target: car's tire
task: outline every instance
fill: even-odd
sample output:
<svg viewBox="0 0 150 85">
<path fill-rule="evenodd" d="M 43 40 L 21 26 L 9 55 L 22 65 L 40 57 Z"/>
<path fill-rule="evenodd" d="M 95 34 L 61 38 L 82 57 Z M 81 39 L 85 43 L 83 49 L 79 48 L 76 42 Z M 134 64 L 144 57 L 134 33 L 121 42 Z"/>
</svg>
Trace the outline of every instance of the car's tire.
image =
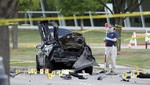
<svg viewBox="0 0 150 85">
<path fill-rule="evenodd" d="M 54 70 L 54 64 L 51 60 L 50 62 L 49 60 L 46 56 L 45 60 L 46 64 L 46 69 L 47 67 L 50 71 L 50 72 Z"/>
<path fill-rule="evenodd" d="M 91 76 L 93 72 L 93 66 L 90 66 L 84 69 L 85 71 L 85 73 L 89 73 Z"/>
<path fill-rule="evenodd" d="M 47 66 L 50 71 L 50 72 L 54 70 L 54 64 L 51 62 L 49 62 L 48 65 L 49 66 Z"/>
<path fill-rule="evenodd" d="M 41 67 L 40 66 L 38 58 L 38 55 L 36 55 L 36 68 L 37 72 L 39 72 Z"/>
</svg>

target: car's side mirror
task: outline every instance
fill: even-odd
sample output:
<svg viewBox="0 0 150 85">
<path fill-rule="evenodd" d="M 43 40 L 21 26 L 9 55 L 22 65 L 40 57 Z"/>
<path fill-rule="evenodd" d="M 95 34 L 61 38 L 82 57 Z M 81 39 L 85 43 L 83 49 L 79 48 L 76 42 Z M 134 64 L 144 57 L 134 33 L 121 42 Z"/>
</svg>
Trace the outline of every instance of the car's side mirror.
<svg viewBox="0 0 150 85">
<path fill-rule="evenodd" d="M 37 45 L 36 47 L 37 49 L 41 49 L 42 47 L 42 45 Z"/>
</svg>

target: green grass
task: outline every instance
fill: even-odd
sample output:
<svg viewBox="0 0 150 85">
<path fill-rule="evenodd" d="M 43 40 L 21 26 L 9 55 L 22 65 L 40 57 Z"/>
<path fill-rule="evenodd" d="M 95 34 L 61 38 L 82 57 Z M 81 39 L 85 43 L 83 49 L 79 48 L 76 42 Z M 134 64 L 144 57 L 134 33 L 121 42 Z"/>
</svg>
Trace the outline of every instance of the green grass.
<svg viewBox="0 0 150 85">
<path fill-rule="evenodd" d="M 35 61 L 35 56 L 38 51 L 36 48 L 30 47 L 20 47 L 20 48 L 15 50 L 13 49 L 10 50 L 11 54 L 10 55 L 10 59 L 12 60 L 25 61 Z"/>
<path fill-rule="evenodd" d="M 22 29 L 18 30 L 18 42 L 21 43 L 38 43 L 36 42 L 40 43 L 41 39 L 39 33 L 39 31 L 37 30 L 31 30 Z M 11 38 L 12 40 L 11 35 L 11 33 L 10 36 L 10 41 L 12 41 Z"/>
<path fill-rule="evenodd" d="M 117 65 L 134 66 L 138 66 L 144 68 L 150 68 L 150 57 L 149 55 L 150 49 L 122 49 L 122 51 L 117 55 L 117 59 L 116 61 Z M 99 63 L 104 63 L 104 50 L 106 49 L 102 48 L 104 49 L 100 48 L 94 48 L 96 49 L 92 49 L 93 53 L 93 56 L 97 59 L 95 60 Z"/>
<path fill-rule="evenodd" d="M 35 66 L 36 65 L 35 62 L 25 62 L 15 61 L 11 61 L 10 65 L 13 66 L 24 66 L 22 67 L 31 66 Z"/>
<path fill-rule="evenodd" d="M 10 60 L 12 61 L 10 65 L 13 66 L 35 66 L 35 62 L 29 62 L 31 63 L 23 62 L 17 62 L 20 61 L 35 61 L 35 56 L 38 51 L 35 47 L 36 45 L 41 43 L 40 35 L 39 34 L 38 30 L 19 30 L 18 35 L 19 45 L 19 49 L 15 50 L 14 49 L 10 49 Z M 122 49 L 122 50 L 117 57 L 117 64 L 120 65 L 133 66 L 137 66 L 145 68 L 150 68 L 150 57 L 149 55 L 150 49 Z M 105 31 L 99 30 L 95 30 L 97 31 L 93 31 L 87 32 L 83 34 L 85 37 L 87 43 L 91 45 L 89 46 L 99 46 L 99 45 L 104 43 L 103 40 L 103 39 L 105 35 Z M 96 48 L 92 49 L 94 57 L 95 57 L 97 62 L 100 63 L 104 63 L 104 48 Z M 124 41 L 124 39 L 129 38 L 131 37 L 132 33 L 133 32 L 123 32 L 122 35 L 122 44 L 127 44 L 130 42 L 128 41 Z M 138 39 L 138 43 L 144 43 L 143 39 Z M 10 36 L 10 41 L 11 39 L 11 34 Z M 11 42 L 10 44 L 12 44 Z"/>
<path fill-rule="evenodd" d="M 150 68 L 150 58 L 149 54 L 150 50 L 148 49 L 141 49 L 143 50 L 139 49 L 133 49 L 135 50 L 131 49 L 122 49 L 122 51 L 118 56 L 117 60 L 117 64 L 121 65 L 132 66 L 137 66 L 145 68 Z"/>
</svg>

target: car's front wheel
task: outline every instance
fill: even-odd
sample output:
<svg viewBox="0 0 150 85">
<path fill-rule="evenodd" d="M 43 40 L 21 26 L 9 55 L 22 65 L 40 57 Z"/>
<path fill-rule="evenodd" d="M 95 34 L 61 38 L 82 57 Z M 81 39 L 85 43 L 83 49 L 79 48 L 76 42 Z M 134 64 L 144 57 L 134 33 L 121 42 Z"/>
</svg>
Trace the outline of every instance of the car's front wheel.
<svg viewBox="0 0 150 85">
<path fill-rule="evenodd" d="M 38 55 L 36 55 L 36 66 L 37 72 L 39 72 L 41 67 L 40 66 L 38 58 Z"/>
<path fill-rule="evenodd" d="M 46 57 L 45 61 L 46 65 L 46 69 L 47 68 L 51 71 L 55 70 L 54 69 L 54 63 L 51 61 Z"/>
</svg>

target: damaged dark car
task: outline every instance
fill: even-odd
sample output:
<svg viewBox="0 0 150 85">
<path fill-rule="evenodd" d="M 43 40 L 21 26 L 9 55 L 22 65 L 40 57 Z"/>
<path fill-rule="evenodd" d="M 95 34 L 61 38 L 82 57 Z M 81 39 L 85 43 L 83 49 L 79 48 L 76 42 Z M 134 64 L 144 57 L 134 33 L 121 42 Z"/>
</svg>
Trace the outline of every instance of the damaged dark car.
<svg viewBox="0 0 150 85">
<path fill-rule="evenodd" d="M 71 31 L 66 29 L 60 28 L 58 26 L 55 22 L 41 21 L 38 26 L 40 35 L 41 37 L 42 43 L 41 45 L 37 45 L 37 47 L 36 48 L 40 49 L 39 50 L 36 56 L 36 67 L 37 71 L 40 71 L 41 68 L 47 68 L 51 70 L 64 69 L 75 69 L 75 72 L 79 72 L 83 70 L 87 73 L 92 74 L 93 70 L 93 66 L 97 64 L 94 57 L 93 58 L 92 52 L 90 47 L 86 44 L 85 39 L 82 34 L 74 32 Z M 53 26 L 53 28 L 49 28 L 49 25 Z"/>
</svg>

